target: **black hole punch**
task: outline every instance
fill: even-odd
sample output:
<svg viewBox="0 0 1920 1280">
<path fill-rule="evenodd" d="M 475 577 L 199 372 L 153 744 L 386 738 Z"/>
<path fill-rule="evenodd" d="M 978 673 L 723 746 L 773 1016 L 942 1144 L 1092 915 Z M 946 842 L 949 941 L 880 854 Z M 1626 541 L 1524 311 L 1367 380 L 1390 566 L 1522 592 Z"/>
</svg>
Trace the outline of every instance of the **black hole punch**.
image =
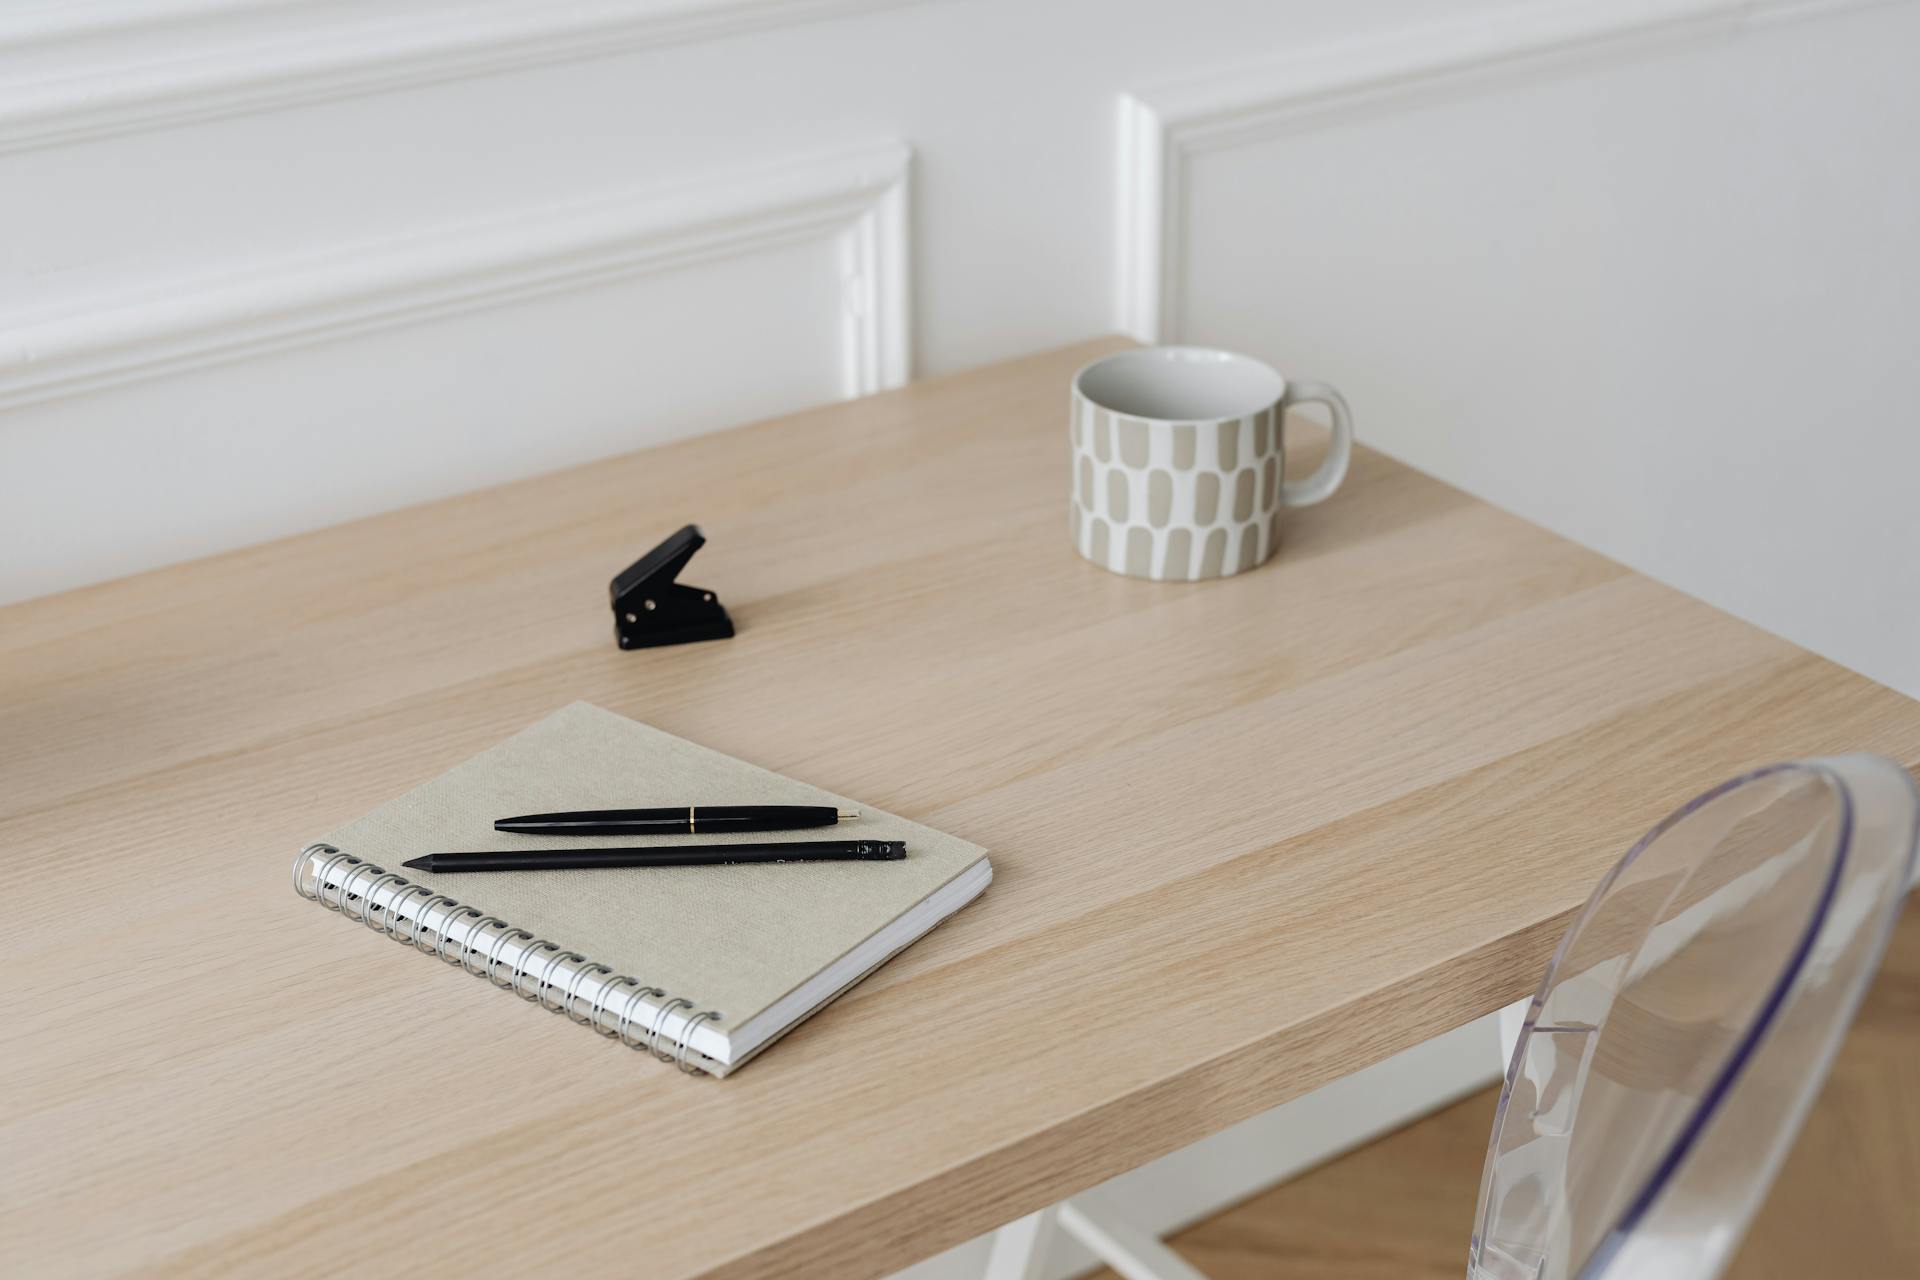
<svg viewBox="0 0 1920 1280">
<path fill-rule="evenodd" d="M 624 649 L 655 647 L 734 636 L 733 623 L 713 592 L 674 581 L 706 540 L 696 525 L 689 524 L 670 536 L 612 580 L 610 594 L 619 646 Z"/>
</svg>

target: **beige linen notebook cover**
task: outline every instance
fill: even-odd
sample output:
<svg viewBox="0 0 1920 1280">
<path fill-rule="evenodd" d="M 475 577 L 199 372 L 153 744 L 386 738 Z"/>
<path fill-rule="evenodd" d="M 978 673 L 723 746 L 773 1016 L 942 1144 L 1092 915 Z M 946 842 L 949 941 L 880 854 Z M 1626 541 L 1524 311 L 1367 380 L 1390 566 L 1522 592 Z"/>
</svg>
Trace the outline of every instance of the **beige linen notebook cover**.
<svg viewBox="0 0 1920 1280">
<path fill-rule="evenodd" d="M 304 849 L 294 865 L 294 885 L 300 894 L 611 1036 L 684 1066 L 724 1075 L 979 894 L 992 877 L 982 849 L 965 841 L 735 759 L 586 703 L 575 703 Z M 528 812 L 681 804 L 818 804 L 860 809 L 861 818 L 837 830 L 845 837 L 906 841 L 907 858 L 895 861 L 454 874 L 388 872 L 408 858 L 435 851 L 585 847 L 647 840 L 534 837 L 494 832 L 495 817 Z M 742 837 L 682 835 L 656 843 L 721 843 Z M 754 840 L 819 839 L 819 830 L 753 835 Z"/>
</svg>

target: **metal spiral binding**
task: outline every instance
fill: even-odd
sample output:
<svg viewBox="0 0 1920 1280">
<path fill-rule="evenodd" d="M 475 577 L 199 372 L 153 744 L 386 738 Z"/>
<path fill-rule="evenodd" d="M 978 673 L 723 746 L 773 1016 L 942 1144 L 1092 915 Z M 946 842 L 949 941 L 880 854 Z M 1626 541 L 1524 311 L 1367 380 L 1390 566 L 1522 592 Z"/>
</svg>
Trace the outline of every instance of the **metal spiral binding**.
<svg viewBox="0 0 1920 1280">
<path fill-rule="evenodd" d="M 693 1032 L 702 1022 L 719 1020 L 721 1015 L 599 964 L 514 926 L 324 843 L 303 848 L 293 864 L 293 882 L 296 893 L 390 938 L 452 964 L 502 990 L 508 990 L 631 1048 L 675 1064 L 687 1074 L 700 1074 L 699 1055 L 692 1047 Z M 592 975 L 606 978 L 583 1018 L 575 1009 L 582 983 Z M 525 944 L 505 983 L 497 976 L 502 950 L 510 940 Z M 617 989 L 628 994 L 628 1002 L 613 1030 L 602 1024 L 609 1001 Z M 661 1001 L 644 1027 L 633 1020 L 636 1005 L 643 1000 Z M 454 923 L 472 918 L 455 955 L 448 952 Z M 555 971 L 568 962 L 576 967 L 564 985 L 553 982 Z M 426 925 L 426 915 L 439 906 L 446 914 L 437 927 Z M 394 893 L 384 906 L 373 901 L 373 893 L 390 886 Z M 681 1025 L 669 1035 L 665 1025 L 677 1010 L 681 1015 Z M 320 859 L 310 892 L 305 873 L 316 858 Z M 401 906 L 414 904 L 412 917 L 401 915 Z M 341 867 L 347 868 L 333 885 L 328 880 Z M 534 980 L 531 991 L 522 987 L 522 979 Z M 422 944 L 423 933 L 431 939 L 431 947 Z M 480 967 L 469 962 L 477 955 Z"/>
<path fill-rule="evenodd" d="M 650 1028 L 649 1049 L 655 1057 L 662 1061 L 672 1061 L 672 1052 L 662 1053 L 659 1048 L 659 1040 L 664 1021 L 677 1008 L 684 1008 L 690 1012 L 682 1016 L 688 1019 L 688 1026 L 691 1022 L 692 1002 L 678 997 L 671 997 L 664 1002 L 656 1012 Z"/>
</svg>

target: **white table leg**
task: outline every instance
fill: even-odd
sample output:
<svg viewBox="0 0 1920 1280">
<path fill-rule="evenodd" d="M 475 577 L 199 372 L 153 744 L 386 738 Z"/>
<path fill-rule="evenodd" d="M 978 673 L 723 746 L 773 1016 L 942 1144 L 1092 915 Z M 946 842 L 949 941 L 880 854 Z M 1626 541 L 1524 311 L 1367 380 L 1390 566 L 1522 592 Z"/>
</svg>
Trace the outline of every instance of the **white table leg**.
<svg viewBox="0 0 1920 1280">
<path fill-rule="evenodd" d="M 1087 1192 L 1062 1202 L 1058 1207 L 1059 1225 L 1094 1251 L 1099 1257 L 1128 1280 L 1204 1280 L 1208 1279 L 1153 1235 L 1128 1224 L 1119 1210 L 1097 1192 Z"/>
<path fill-rule="evenodd" d="M 1041 1280 L 1047 1253 L 1056 1227 L 1060 1205 L 1054 1205 L 1003 1226 L 996 1231 L 983 1280 Z"/>
</svg>

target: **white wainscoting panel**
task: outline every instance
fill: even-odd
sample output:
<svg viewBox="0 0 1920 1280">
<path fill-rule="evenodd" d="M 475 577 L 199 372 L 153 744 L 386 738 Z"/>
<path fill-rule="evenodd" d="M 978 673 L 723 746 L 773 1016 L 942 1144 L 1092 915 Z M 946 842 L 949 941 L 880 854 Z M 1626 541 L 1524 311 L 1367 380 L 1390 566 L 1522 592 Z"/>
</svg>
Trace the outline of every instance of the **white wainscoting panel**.
<svg viewBox="0 0 1920 1280">
<path fill-rule="evenodd" d="M 1282 60 L 1129 95 L 1120 109 L 1117 322 L 1140 338 L 1241 347 L 1345 390 L 1365 441 L 1907 692 L 1920 695 L 1920 546 L 1910 496 L 1920 460 L 1906 369 L 1920 317 L 1920 166 L 1895 162 L 1920 128 L 1920 87 L 1909 54 L 1920 45 L 1920 5 L 1684 2 L 1545 6 L 1292 53 Z"/>
<path fill-rule="evenodd" d="M 64 316 L 11 317 L 0 332 L 0 521 L 10 553 L 0 560 L 0 599 L 16 599 L 805 406 L 902 384 L 910 371 L 907 229 L 908 151 L 892 144 L 719 178 L 551 207 L 121 298 L 84 300 Z M 636 513 L 636 540 L 683 516 Z"/>
<path fill-rule="evenodd" d="M 1409 27 L 1381 35 L 1299 50 L 1280 60 L 1122 94 L 1119 100 L 1115 282 L 1115 327 L 1145 343 L 1168 341 L 1183 329 L 1186 166 L 1197 153 L 1248 146 L 1294 131 L 1327 127 L 1346 117 L 1419 110 L 1424 103 L 1491 85 L 1625 57 L 1650 48 L 1728 37 L 1746 27 L 1880 4 L 1889 0 L 1574 0 L 1570 3 L 1533 5 Z M 1313 191 L 1316 177 L 1303 172 L 1287 185 Z"/>
<path fill-rule="evenodd" d="M 88 139 L 692 40 L 721 38 L 779 24 L 910 2 L 906 0 L 425 0 L 398 6 L 383 0 L 77 0 L 67 4 L 36 4 L 0 16 L 0 151 Z"/>
<path fill-rule="evenodd" d="M 752 253 L 781 243 L 838 235 L 844 288 L 842 394 L 852 396 L 904 383 L 908 368 L 905 235 L 908 151 L 891 145 L 663 188 L 642 189 L 413 234 L 163 287 L 150 286 L 137 295 L 69 300 L 59 312 L 0 317 L 0 409 L 208 364 L 702 261 Z"/>
</svg>

